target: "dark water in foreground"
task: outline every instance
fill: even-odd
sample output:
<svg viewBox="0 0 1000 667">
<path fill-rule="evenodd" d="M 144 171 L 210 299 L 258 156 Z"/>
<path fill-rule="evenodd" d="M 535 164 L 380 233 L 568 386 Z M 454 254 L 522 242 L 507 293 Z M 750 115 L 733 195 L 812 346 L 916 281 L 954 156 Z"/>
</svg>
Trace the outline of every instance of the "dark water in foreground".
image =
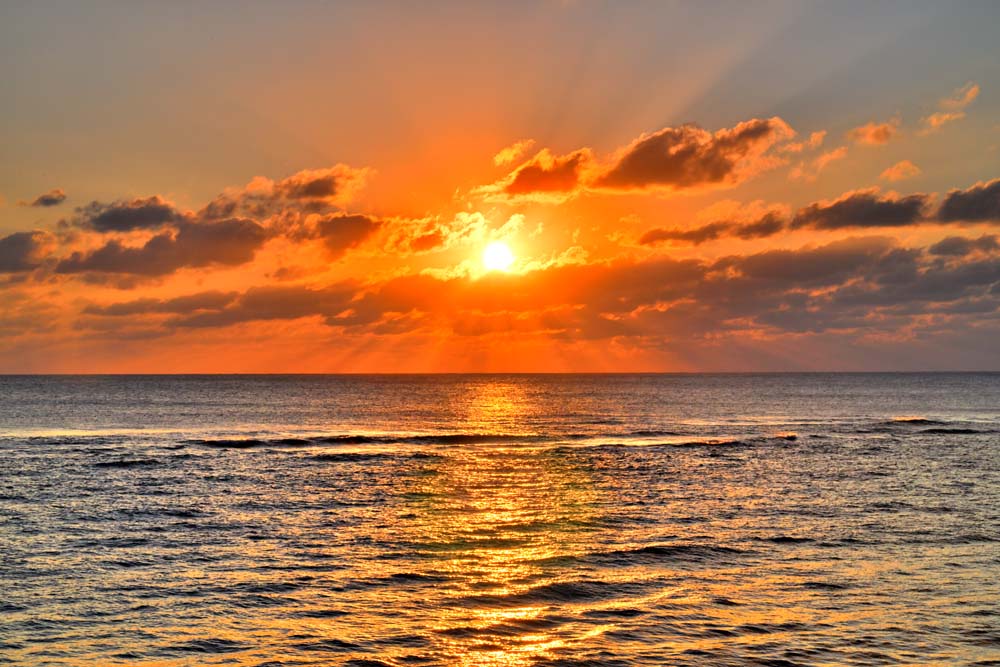
<svg viewBox="0 0 1000 667">
<path fill-rule="evenodd" d="M 0 663 L 22 665 L 759 665 L 1000 664 L 1000 374 L 819 375 L 295 377 L 6 377 L 0 385 Z"/>
</svg>

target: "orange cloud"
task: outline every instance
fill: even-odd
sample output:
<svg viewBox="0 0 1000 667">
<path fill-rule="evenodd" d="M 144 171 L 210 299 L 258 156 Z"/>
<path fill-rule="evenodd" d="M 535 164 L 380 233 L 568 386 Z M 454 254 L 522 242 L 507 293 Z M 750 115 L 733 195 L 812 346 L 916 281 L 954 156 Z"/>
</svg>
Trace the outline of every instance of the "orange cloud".
<svg viewBox="0 0 1000 667">
<path fill-rule="evenodd" d="M 509 197 L 526 197 L 549 201 L 561 201 L 579 192 L 588 190 L 608 193 L 641 191 L 670 192 L 699 189 L 732 187 L 762 172 L 782 164 L 783 160 L 770 152 L 773 147 L 795 136 L 794 130 L 782 119 L 775 117 L 768 119 L 755 119 L 712 133 L 693 124 L 664 128 L 654 133 L 644 134 L 616 152 L 605 164 L 598 164 L 589 148 L 583 148 L 564 156 L 555 156 L 547 149 L 542 150 L 499 182 L 478 191 L 488 195 L 500 193 Z"/>
<path fill-rule="evenodd" d="M 661 189 L 677 190 L 708 186 L 732 186 L 780 163 L 778 159 L 767 155 L 769 149 L 777 143 L 793 137 L 795 133 L 787 123 L 779 118 L 757 119 L 743 122 L 732 128 L 709 132 L 695 125 L 667 128 L 651 134 L 644 134 L 618 152 L 612 165 L 594 181 L 594 186 L 600 188 L 632 190 L 639 189 Z"/>
<path fill-rule="evenodd" d="M 883 145 L 889 142 L 898 132 L 899 122 L 898 118 L 890 121 L 881 123 L 870 122 L 864 125 L 852 129 L 845 134 L 847 138 L 859 144 L 876 145 Z"/>
<path fill-rule="evenodd" d="M 818 148 L 823 142 L 827 133 L 825 130 L 812 132 L 807 140 L 802 142 L 796 142 L 785 144 L 781 149 L 782 152 L 791 153 L 800 153 L 806 150 L 810 150 Z"/>
<path fill-rule="evenodd" d="M 536 142 L 532 139 L 528 139 L 519 141 L 500 150 L 493 158 L 494 165 L 499 166 L 503 166 L 511 163 L 524 155 Z"/>
<path fill-rule="evenodd" d="M 511 175 L 503 190 L 507 195 L 527 195 L 535 193 L 563 193 L 575 190 L 580 183 L 583 171 L 592 163 L 593 157 L 589 149 L 582 149 L 565 156 L 553 156 L 547 149 L 543 149 L 530 160 L 517 168 Z"/>
<path fill-rule="evenodd" d="M 880 174 L 880 179 L 894 182 L 914 177 L 922 173 L 920 168 L 912 162 L 908 160 L 903 160 L 886 169 Z"/>
<path fill-rule="evenodd" d="M 922 119 L 923 127 L 920 134 L 925 135 L 938 131 L 942 127 L 952 122 L 962 119 L 966 115 L 964 109 L 970 105 L 978 96 L 980 91 L 979 85 L 969 81 L 968 83 L 952 92 L 950 96 L 946 97 L 939 101 L 939 106 L 943 111 L 932 113 Z"/>
<path fill-rule="evenodd" d="M 951 95 L 941 100 L 939 104 L 944 108 L 949 109 L 963 109 L 973 102 L 978 96 L 980 92 L 980 88 L 978 84 L 970 81 L 963 86 L 953 91 Z"/>
<path fill-rule="evenodd" d="M 801 162 L 788 173 L 791 180 L 799 180 L 809 182 L 816 181 L 823 170 L 831 163 L 843 159 L 847 156 L 848 150 L 846 146 L 842 146 L 824 153 L 809 162 Z"/>
</svg>

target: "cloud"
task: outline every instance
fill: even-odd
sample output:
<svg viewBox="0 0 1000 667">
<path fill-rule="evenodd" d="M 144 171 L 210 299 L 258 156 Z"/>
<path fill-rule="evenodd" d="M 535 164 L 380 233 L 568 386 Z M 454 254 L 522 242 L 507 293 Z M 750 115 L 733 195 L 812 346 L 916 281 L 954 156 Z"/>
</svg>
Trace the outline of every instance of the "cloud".
<svg viewBox="0 0 1000 667">
<path fill-rule="evenodd" d="M 82 312 L 86 314 L 113 317 L 123 317 L 141 314 L 188 314 L 203 310 L 219 310 L 233 302 L 238 296 L 238 292 L 206 291 L 198 293 L 167 299 L 146 298 L 106 305 L 91 304 L 85 307 Z"/>
<path fill-rule="evenodd" d="M 76 226 L 88 228 L 98 232 L 126 232 L 138 230 L 152 230 L 185 220 L 184 215 L 169 202 L 157 195 L 146 198 L 139 198 L 128 201 L 123 200 L 105 204 L 95 201 L 86 206 L 77 209 L 77 218 L 73 221 Z"/>
<path fill-rule="evenodd" d="M 535 193 L 563 193 L 575 190 L 580 183 L 582 172 L 593 162 L 593 157 L 589 149 L 582 149 L 565 156 L 554 156 L 547 149 L 543 149 L 530 160 L 513 171 L 502 191 L 509 195 L 527 195 Z"/>
<path fill-rule="evenodd" d="M 35 199 L 29 202 L 22 201 L 18 204 L 22 206 L 41 207 L 51 207 L 56 206 L 64 202 L 67 197 L 64 191 L 60 188 L 56 188 L 49 191 L 49 192 L 38 195 Z"/>
<path fill-rule="evenodd" d="M 359 245 L 375 233 L 381 227 L 382 223 L 370 217 L 363 215 L 329 215 L 318 220 L 315 227 L 315 234 L 317 238 L 321 239 L 330 256 L 334 258 L 339 258 L 349 249 Z"/>
<path fill-rule="evenodd" d="M 848 150 L 846 146 L 842 146 L 823 153 L 809 162 L 801 162 L 789 172 L 789 178 L 792 180 L 800 180 L 810 182 L 815 181 L 823 170 L 832 162 L 843 159 L 847 156 Z"/>
<path fill-rule="evenodd" d="M 132 274 L 151 277 L 167 275 L 185 267 L 203 267 L 213 265 L 235 266 L 249 262 L 268 237 L 266 230 L 255 222 L 243 218 L 205 223 L 181 223 L 176 232 L 168 231 L 157 234 L 138 247 L 124 245 L 118 240 L 109 241 L 101 247 L 88 253 L 77 251 L 59 262 L 55 269 L 57 273 L 72 274 L 88 272 Z"/>
<path fill-rule="evenodd" d="M 329 168 L 301 171 L 275 183 L 271 187 L 275 196 L 290 200 L 310 199 L 315 200 L 343 200 L 351 198 L 363 184 L 368 174 L 367 170 L 354 168 L 341 164 Z M 257 184 L 264 186 L 263 182 Z"/>
<path fill-rule="evenodd" d="M 603 192 L 668 191 L 732 187 L 761 172 L 781 164 L 784 160 L 771 152 L 771 148 L 793 137 L 796 133 L 783 119 L 776 117 L 768 119 L 753 119 L 713 133 L 693 124 L 665 128 L 653 133 L 644 134 L 616 152 L 606 164 L 600 164 L 588 147 L 558 157 L 545 148 L 498 182 L 477 191 L 488 196 L 520 197 L 551 201 L 560 201 L 581 191 L 598 190 Z"/>
<path fill-rule="evenodd" d="M 937 131 L 945 125 L 965 117 L 965 109 L 978 97 L 980 90 L 979 86 L 973 82 L 968 83 L 952 92 L 952 94 L 939 101 L 939 107 L 943 110 L 930 114 L 922 119 L 923 127 L 920 133 L 926 135 Z"/>
<path fill-rule="evenodd" d="M 965 117 L 965 112 L 959 111 L 951 112 L 936 112 L 931 114 L 923 119 L 924 128 L 920 133 L 925 135 L 935 132 L 945 125 Z"/>
<path fill-rule="evenodd" d="M 673 229 L 658 228 L 649 230 L 640 237 L 639 243 L 643 245 L 653 245 L 665 241 L 675 241 L 689 243 L 696 245 L 723 237 L 736 237 L 744 239 L 762 238 L 771 236 L 781 231 L 785 226 L 785 219 L 779 212 L 769 211 L 755 220 L 747 222 L 723 221 L 716 221 L 691 229 Z"/>
<path fill-rule="evenodd" d="M 523 156 L 536 142 L 532 139 L 528 139 L 519 141 L 500 150 L 493 158 L 494 165 L 499 166 L 503 166 L 511 163 Z"/>
<path fill-rule="evenodd" d="M 539 335 L 554 340 L 630 339 L 635 342 L 651 340 L 718 340 L 731 335 L 743 340 L 834 331 L 862 337 L 873 334 L 904 335 L 934 319 L 934 327 L 962 329 L 964 313 L 994 313 L 1000 306 L 1000 257 L 986 253 L 996 240 L 970 240 L 983 253 L 964 255 L 901 247 L 887 237 L 847 238 L 824 245 L 729 256 L 714 261 L 680 260 L 662 256 L 648 261 L 557 265 L 524 274 L 489 274 L 481 278 L 405 275 L 367 286 L 347 281 L 324 286 L 276 286 L 251 288 L 242 294 L 190 295 L 187 302 L 142 300 L 89 308 L 91 315 L 173 313 L 159 324 L 167 329 L 224 327 L 251 322 L 315 318 L 348 334 L 392 335 L 442 332 L 466 337 Z"/>
<path fill-rule="evenodd" d="M 666 241 L 678 241 L 690 243 L 697 245 L 709 241 L 717 239 L 730 230 L 731 223 L 723 222 L 714 222 L 696 228 L 684 230 L 676 228 L 669 229 L 659 228 L 649 230 L 640 237 L 639 243 L 643 245 L 651 245 Z"/>
<path fill-rule="evenodd" d="M 976 239 L 956 236 L 948 237 L 934 244 L 927 249 L 930 254 L 937 255 L 963 257 L 976 251 L 980 251 L 988 253 L 1000 250 L 1000 244 L 996 235 L 983 235 Z"/>
<path fill-rule="evenodd" d="M 249 321 L 298 319 L 303 317 L 318 316 L 335 317 L 349 308 L 358 288 L 352 284 L 347 283 L 318 288 L 303 286 L 264 286 L 251 288 L 224 307 L 211 312 L 183 314 L 169 321 L 168 326 L 188 328 L 202 328 L 228 326 Z"/>
<path fill-rule="evenodd" d="M 978 96 L 980 92 L 980 88 L 978 84 L 970 81 L 963 86 L 956 89 L 947 97 L 942 99 L 939 104 L 942 108 L 951 109 L 964 109 L 974 101 Z"/>
<path fill-rule="evenodd" d="M 738 270 L 741 275 L 750 279 L 782 283 L 792 286 L 797 285 L 828 285 L 840 282 L 884 257 L 893 244 L 891 239 L 884 237 L 862 237 L 836 241 L 820 247 L 795 250 L 771 250 L 751 255 L 721 259 L 721 266 Z"/>
<path fill-rule="evenodd" d="M 46 250 L 52 243 L 51 235 L 46 232 L 36 230 L 27 232 L 16 232 L 0 239 L 0 272 L 9 273 L 31 271 L 42 264 Z"/>
<path fill-rule="evenodd" d="M 781 152 L 788 153 L 800 153 L 806 150 L 812 150 L 821 146 L 827 133 L 825 130 L 812 132 L 806 141 L 789 143 L 785 144 L 780 148 Z"/>
<path fill-rule="evenodd" d="M 922 173 L 921 169 L 911 161 L 907 160 L 903 160 L 886 169 L 880 174 L 880 179 L 894 182 L 914 177 Z"/>
<path fill-rule="evenodd" d="M 355 199 L 366 184 L 372 172 L 369 168 L 357 168 L 344 164 L 338 164 L 327 168 L 303 170 L 282 179 L 276 180 L 261 176 L 254 177 L 244 188 L 228 190 L 217 197 L 198 212 L 198 218 L 207 220 L 222 219 L 238 216 L 263 218 L 285 214 L 297 215 L 315 213 L 325 213 L 342 208 Z"/>
<path fill-rule="evenodd" d="M 944 199 L 937 213 L 937 218 L 943 222 L 959 221 L 972 222 L 1000 222 L 1000 178 L 984 183 L 979 183 L 965 190 L 950 190 Z"/>
<path fill-rule="evenodd" d="M 898 227 L 918 223 L 925 220 L 925 212 L 930 200 L 929 196 L 924 194 L 915 194 L 904 197 L 880 196 L 877 189 L 847 192 L 837 200 L 814 203 L 799 210 L 793 218 L 791 224 L 792 229 L 807 228 L 826 230 L 871 227 Z"/>
<path fill-rule="evenodd" d="M 612 165 L 594 181 L 594 187 L 625 190 L 659 188 L 678 190 L 708 186 L 733 186 L 759 172 L 776 166 L 778 161 L 767 156 L 768 150 L 777 143 L 793 137 L 795 133 L 787 123 L 778 117 L 767 119 L 755 119 L 712 133 L 692 124 L 674 128 L 665 128 L 655 133 L 642 135 L 618 153 Z"/>
<path fill-rule="evenodd" d="M 847 138 L 859 144 L 872 145 L 883 145 L 889 142 L 898 131 L 899 123 L 899 119 L 894 119 L 887 122 L 880 123 L 870 122 L 864 125 L 852 129 L 846 133 Z"/>
</svg>

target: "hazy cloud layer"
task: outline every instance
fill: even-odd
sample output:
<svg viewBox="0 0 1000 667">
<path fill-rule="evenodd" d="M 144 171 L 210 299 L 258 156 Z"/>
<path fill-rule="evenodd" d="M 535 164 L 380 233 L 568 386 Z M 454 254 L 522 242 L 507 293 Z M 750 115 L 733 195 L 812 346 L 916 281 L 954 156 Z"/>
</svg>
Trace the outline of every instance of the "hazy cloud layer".
<svg viewBox="0 0 1000 667">
<path fill-rule="evenodd" d="M 1000 308 L 1000 264 L 995 236 L 966 240 L 970 250 L 959 249 L 962 241 L 950 239 L 929 249 L 900 247 L 889 237 L 854 237 L 823 245 L 731 256 L 713 261 L 658 259 L 641 262 L 558 266 L 521 275 L 494 274 L 478 279 L 408 275 L 367 286 L 346 282 L 323 286 L 255 287 L 238 296 L 203 293 L 169 301 L 142 300 L 88 309 L 87 313 L 116 317 L 171 313 L 161 326 L 181 329 L 222 327 L 257 321 L 290 320 L 311 317 L 346 331 L 392 335 L 445 328 L 454 335 L 475 336 L 521 332 L 568 339 L 641 338 L 652 336 L 683 340 L 711 338 L 729 332 L 757 331 L 761 335 L 877 330 L 895 334 L 920 324 L 930 313 L 947 318 L 971 310 L 994 313 Z"/>
</svg>

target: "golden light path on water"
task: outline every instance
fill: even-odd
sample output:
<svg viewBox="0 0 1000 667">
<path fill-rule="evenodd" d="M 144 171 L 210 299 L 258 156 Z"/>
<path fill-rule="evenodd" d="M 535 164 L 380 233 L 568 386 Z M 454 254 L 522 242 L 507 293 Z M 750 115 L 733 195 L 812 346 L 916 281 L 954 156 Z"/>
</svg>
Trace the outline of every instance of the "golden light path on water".
<svg viewBox="0 0 1000 667">
<path fill-rule="evenodd" d="M 477 378 L 384 386 L 389 380 L 348 380 L 334 390 L 368 397 L 372 433 L 385 432 L 380 410 L 408 427 L 391 440 L 347 435 L 325 441 L 298 438 L 165 441 L 159 428 L 150 441 L 73 439 L 54 460 L 41 444 L 5 445 L 10 472 L 2 490 L 4 516 L 21 516 L 16 535 L 6 523 L 0 537 L 7 576 L 1 654 L 16 665 L 351 665 L 443 665 L 523 667 L 539 665 L 769 664 L 820 665 L 902 662 L 943 665 L 995 656 L 996 636 L 988 629 L 996 600 L 995 555 L 983 526 L 990 523 L 998 472 L 984 452 L 998 444 L 985 435 L 979 450 L 960 450 L 921 431 L 920 422 L 865 418 L 836 425 L 785 417 L 783 423 L 739 417 L 740 440 L 724 437 L 736 427 L 696 411 L 719 386 L 692 398 L 646 380 L 559 381 L 518 378 Z M 755 388 L 744 396 L 743 413 L 766 412 L 758 403 L 767 393 Z M 326 398 L 303 409 L 332 420 Z M 294 411 L 295 400 L 273 390 L 268 396 Z M 719 405 L 734 405 L 732 394 L 723 394 Z"/>
</svg>

